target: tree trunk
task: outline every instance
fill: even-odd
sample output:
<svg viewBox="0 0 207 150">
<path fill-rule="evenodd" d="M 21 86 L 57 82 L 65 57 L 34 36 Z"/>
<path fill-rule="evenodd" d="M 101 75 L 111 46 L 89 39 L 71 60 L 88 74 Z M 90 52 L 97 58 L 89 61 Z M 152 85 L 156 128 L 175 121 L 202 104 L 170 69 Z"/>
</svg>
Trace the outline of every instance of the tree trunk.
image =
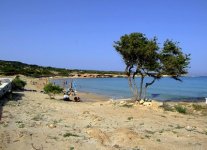
<svg viewBox="0 0 207 150">
<path fill-rule="evenodd" d="M 137 87 L 135 78 L 133 78 L 133 93 L 134 91 L 133 96 L 134 94 L 134 98 L 137 102 L 138 98 L 138 88 Z"/>
<path fill-rule="evenodd" d="M 140 88 L 139 99 L 140 101 L 142 97 L 142 90 L 143 86 L 144 76 L 142 74 L 141 76 Z"/>
<path fill-rule="evenodd" d="M 131 94 L 133 95 L 134 93 L 133 92 L 133 88 L 131 78 L 132 77 L 128 76 L 128 82 Z"/>
<path fill-rule="evenodd" d="M 147 83 L 145 85 L 144 97 L 144 101 L 146 98 L 146 94 L 148 86 L 152 85 L 156 80 L 156 78 L 155 78 L 151 81 L 153 82 Z"/>
<path fill-rule="evenodd" d="M 138 91 L 135 79 L 133 79 L 130 75 L 128 78 L 129 88 L 130 86 L 130 91 L 135 100 L 138 100 Z"/>
<path fill-rule="evenodd" d="M 147 87 L 147 83 L 146 82 L 144 90 L 144 94 L 143 99 L 146 100 Z"/>
</svg>

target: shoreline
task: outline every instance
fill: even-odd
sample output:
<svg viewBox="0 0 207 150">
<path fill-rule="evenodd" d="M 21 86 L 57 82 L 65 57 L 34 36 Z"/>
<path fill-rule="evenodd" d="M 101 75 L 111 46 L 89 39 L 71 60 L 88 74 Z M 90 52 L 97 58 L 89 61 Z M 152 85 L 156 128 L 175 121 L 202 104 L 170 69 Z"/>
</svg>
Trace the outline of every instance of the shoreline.
<svg viewBox="0 0 207 150">
<path fill-rule="evenodd" d="M 191 85 L 189 90 L 188 85 L 191 84 L 187 78 L 186 80 L 185 78 L 183 87 L 178 83 L 174 82 L 169 79 L 166 79 L 161 82 L 156 84 L 149 90 L 148 94 L 148 98 L 159 101 L 180 101 L 191 102 L 198 101 L 200 102 L 205 101 L 205 97 L 207 97 L 205 90 L 206 88 L 204 84 L 201 84 L 202 85 L 197 87 L 200 88 L 200 94 L 198 89 L 196 89 L 192 86 Z M 61 80 L 60 78 L 57 78 L 52 80 L 58 84 L 58 85 L 62 86 L 64 80 L 70 82 L 70 79 L 77 83 L 77 89 L 81 91 L 87 92 L 98 93 L 98 94 L 106 96 L 110 98 L 118 99 L 122 98 L 126 99 L 130 98 L 130 95 L 127 86 L 127 81 L 124 79 L 112 78 L 95 79 L 91 80 L 87 78 L 73 78 L 75 79 L 69 78 L 65 78 Z M 165 91 L 165 82 L 171 84 L 173 85 L 169 88 L 169 89 Z M 119 87 L 120 85 L 122 86 L 121 90 L 117 91 L 115 86 L 113 86 L 113 82 L 117 86 Z M 98 86 L 102 84 L 105 84 L 103 88 Z M 89 87 L 87 91 L 87 88 L 87 84 L 89 84 Z M 111 86 L 107 89 L 105 87 L 107 86 Z M 198 84 L 200 84 L 200 79 L 199 81 L 198 79 Z M 192 84 L 194 82 L 196 81 L 192 80 Z M 158 86 L 158 90 L 157 91 L 156 86 Z M 91 82 L 93 85 L 90 86 Z M 176 88 L 178 85 L 178 89 Z M 203 94 L 200 95 L 201 92 Z M 106 81 L 106 84 L 104 82 Z"/>
<path fill-rule="evenodd" d="M 54 78 L 50 78 L 46 77 L 40 78 L 27 77 L 22 75 L 19 76 L 28 83 L 28 86 L 26 88 L 35 90 L 39 91 L 43 91 L 43 89 L 44 85 L 48 83 L 50 79 L 60 80 L 63 79 L 91 79 L 89 78 L 83 78 L 77 77 L 79 78 L 73 78 L 67 77 L 57 76 Z M 90 96 L 95 102 L 94 98 L 100 99 L 103 100 L 108 100 L 112 99 L 116 101 L 125 100 L 131 100 L 131 98 L 129 97 L 118 98 L 114 97 L 104 94 L 97 93 L 88 91 L 80 91 L 82 90 L 78 91 L 79 94 L 85 96 Z M 177 98 L 171 99 L 167 99 L 165 100 L 153 98 L 151 99 L 152 101 L 163 102 L 178 102 L 195 103 L 201 103 L 206 101 L 205 98 L 206 97 L 190 97 L 188 98 L 183 98 L 175 99 Z M 9 76 L 9 78 L 13 78 L 16 76 Z M 4 77 L 6 76 L 2 76 L 0 77 Z"/>
</svg>

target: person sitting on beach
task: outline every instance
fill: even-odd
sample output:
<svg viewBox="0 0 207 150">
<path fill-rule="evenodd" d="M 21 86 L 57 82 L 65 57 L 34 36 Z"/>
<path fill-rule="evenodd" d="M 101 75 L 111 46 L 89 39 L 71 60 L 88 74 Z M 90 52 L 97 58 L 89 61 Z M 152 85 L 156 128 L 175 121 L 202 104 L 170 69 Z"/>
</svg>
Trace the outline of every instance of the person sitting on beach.
<svg viewBox="0 0 207 150">
<path fill-rule="evenodd" d="M 69 91 L 68 95 L 73 96 L 75 96 L 76 95 L 74 90 L 72 89 L 74 88 L 70 88 Z"/>
<path fill-rule="evenodd" d="M 65 93 L 64 92 L 63 100 L 65 101 L 69 101 L 70 100 L 69 96 Z"/>
<path fill-rule="evenodd" d="M 80 97 L 74 97 L 74 101 L 76 102 L 80 102 Z"/>
</svg>

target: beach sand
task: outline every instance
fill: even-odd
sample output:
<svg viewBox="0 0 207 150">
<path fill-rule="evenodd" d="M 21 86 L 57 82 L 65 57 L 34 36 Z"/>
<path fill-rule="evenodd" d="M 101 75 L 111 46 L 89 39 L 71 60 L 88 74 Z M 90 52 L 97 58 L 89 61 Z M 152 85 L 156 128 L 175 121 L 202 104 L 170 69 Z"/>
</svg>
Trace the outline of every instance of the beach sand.
<svg viewBox="0 0 207 150">
<path fill-rule="evenodd" d="M 83 102 L 68 102 L 61 100 L 62 95 L 57 95 L 55 99 L 49 99 L 48 95 L 40 92 L 47 79 L 37 79 L 22 77 L 28 83 L 25 88 L 29 90 L 21 92 L 15 92 L 12 97 L 6 97 L 0 100 L 5 104 L 1 107 L 0 136 L 0 149 L 5 150 L 50 150 L 54 149 L 59 150 L 118 150 L 136 150 L 140 149 L 145 150 L 158 150 L 163 149 L 176 150 L 180 149 L 184 150 L 195 149 L 205 150 L 207 147 L 207 115 L 194 110 L 191 114 L 181 114 L 177 112 L 165 111 L 159 107 L 163 103 L 154 102 L 149 106 L 145 106 L 133 103 L 122 101 L 111 101 L 106 97 L 89 93 L 78 93 Z M 185 103 L 186 107 L 191 107 L 191 103 Z M 35 92 L 30 90 L 37 90 Z"/>
</svg>

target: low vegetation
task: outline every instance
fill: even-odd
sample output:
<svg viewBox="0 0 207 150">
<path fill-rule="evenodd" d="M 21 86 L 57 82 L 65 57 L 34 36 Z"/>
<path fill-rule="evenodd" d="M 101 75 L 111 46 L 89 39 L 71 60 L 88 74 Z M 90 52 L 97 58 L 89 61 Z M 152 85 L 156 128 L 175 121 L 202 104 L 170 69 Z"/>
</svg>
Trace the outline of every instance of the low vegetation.
<svg viewBox="0 0 207 150">
<path fill-rule="evenodd" d="M 193 104 L 192 106 L 194 110 L 199 111 L 201 111 L 203 108 L 203 106 L 198 104 Z"/>
<path fill-rule="evenodd" d="M 193 109 L 201 114 L 206 116 L 207 114 L 207 105 L 193 104 L 192 103 L 192 107 Z"/>
<path fill-rule="evenodd" d="M 207 114 L 207 105 L 203 104 L 190 104 L 186 103 L 180 104 L 182 103 L 178 104 L 168 104 L 167 102 L 163 102 L 163 105 L 159 107 L 161 108 L 165 111 L 180 112 L 178 113 L 187 114 L 197 114 L 206 116 Z"/>
<path fill-rule="evenodd" d="M 165 102 L 164 101 L 162 106 L 159 106 L 165 110 L 163 111 L 174 111 L 173 107 Z"/>
<path fill-rule="evenodd" d="M 92 74 L 112 74 L 121 75 L 125 74 L 123 72 L 113 71 L 106 71 L 90 70 L 86 70 L 68 69 L 63 68 L 47 67 L 35 65 L 32 65 L 20 62 L 14 61 L 8 61 L 0 60 L 0 75 L 16 75 L 21 74 L 26 76 L 35 77 L 41 77 L 60 76 L 67 76 L 65 77 L 71 76 L 72 73 L 81 74 L 87 73 Z"/>
<path fill-rule="evenodd" d="M 159 106 L 165 110 L 163 111 L 172 111 L 172 112 L 176 111 L 180 113 L 186 114 L 187 113 L 187 109 L 183 106 L 181 105 L 177 105 L 173 106 L 168 104 L 165 102 L 164 101 L 162 106 Z"/>
<path fill-rule="evenodd" d="M 67 132 L 67 133 L 64 134 L 63 137 L 71 137 L 71 136 L 75 137 L 79 137 L 79 135 Z"/>
<path fill-rule="evenodd" d="M 158 142 L 161 142 L 161 140 L 159 139 L 155 140 Z"/>
<path fill-rule="evenodd" d="M 53 83 L 49 83 L 45 85 L 44 88 L 44 92 L 49 95 L 51 99 L 54 98 L 55 94 L 58 94 L 62 92 L 63 90 L 64 89 L 60 87 L 52 84 Z"/>
<path fill-rule="evenodd" d="M 14 80 L 12 82 L 12 90 L 23 90 L 26 84 L 26 82 L 22 80 L 21 80 L 19 76 L 16 76 Z"/>
<path fill-rule="evenodd" d="M 134 117 L 128 117 L 127 120 L 129 120 L 129 121 L 134 119 L 132 118 Z"/>
<path fill-rule="evenodd" d="M 43 120 L 44 116 L 45 115 L 39 114 L 38 114 L 31 119 L 35 121 L 39 121 Z"/>
<path fill-rule="evenodd" d="M 187 109 L 183 106 L 179 105 L 176 105 L 174 106 L 176 111 L 183 114 L 186 114 Z"/>
<path fill-rule="evenodd" d="M 21 121 L 16 121 L 16 123 L 19 129 L 20 128 L 24 128 L 25 126 L 25 124 Z"/>
</svg>

